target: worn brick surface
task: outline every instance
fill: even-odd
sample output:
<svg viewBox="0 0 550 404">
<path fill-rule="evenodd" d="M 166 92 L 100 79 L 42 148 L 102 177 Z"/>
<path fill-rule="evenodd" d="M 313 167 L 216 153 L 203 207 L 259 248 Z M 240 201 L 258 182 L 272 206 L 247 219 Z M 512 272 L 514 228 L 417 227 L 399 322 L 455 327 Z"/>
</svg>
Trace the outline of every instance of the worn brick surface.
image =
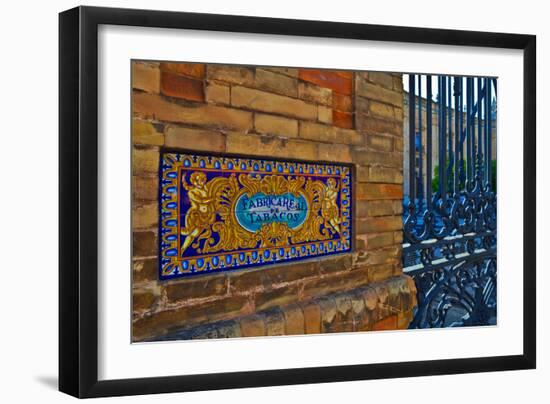
<svg viewBox="0 0 550 404">
<path fill-rule="evenodd" d="M 403 124 L 395 120 L 385 120 L 369 116 L 368 114 L 360 113 L 356 113 L 355 116 L 356 128 L 370 134 L 387 134 L 395 136 L 403 136 Z"/>
<path fill-rule="evenodd" d="M 355 288 L 368 283 L 368 273 L 366 269 L 359 268 L 352 271 L 348 271 L 329 275 L 323 277 L 305 281 L 304 283 L 303 296 L 306 298 L 325 295 L 333 292 Z"/>
<path fill-rule="evenodd" d="M 132 214 L 132 224 L 134 229 L 145 229 L 154 228 L 158 227 L 158 204 L 156 201 L 153 203 L 147 203 L 142 205 L 134 206 Z"/>
<path fill-rule="evenodd" d="M 339 330 L 338 328 L 339 326 L 336 315 L 337 313 L 337 308 L 336 303 L 333 297 L 326 297 L 319 299 L 318 303 L 320 308 L 321 316 L 321 330 L 323 333 L 338 332 Z"/>
<path fill-rule="evenodd" d="M 311 102 L 319 104 L 325 106 L 332 106 L 333 102 L 333 93 L 331 89 L 304 82 L 300 82 L 298 86 L 298 92 L 299 98 Z"/>
<path fill-rule="evenodd" d="M 207 78 L 210 80 L 216 80 L 234 84 L 252 86 L 254 85 L 254 68 L 249 68 L 237 66 L 219 65 L 207 65 Z"/>
<path fill-rule="evenodd" d="M 313 143 L 296 140 L 288 140 L 270 136 L 245 135 L 238 133 L 228 133 L 226 147 L 226 151 L 230 153 L 237 153 L 263 156 L 268 155 L 272 157 L 291 158 L 306 160 L 316 160 L 318 155 L 317 145 Z"/>
<path fill-rule="evenodd" d="M 402 226 L 402 220 L 401 216 L 385 216 L 381 217 L 376 217 L 368 218 L 357 220 L 356 232 L 360 234 L 365 233 L 374 233 L 401 230 Z"/>
<path fill-rule="evenodd" d="M 227 280 L 225 276 L 217 274 L 207 277 L 201 277 L 177 280 L 167 283 L 165 287 L 167 298 L 169 302 L 175 302 L 182 300 L 201 298 L 224 295 L 227 291 Z"/>
<path fill-rule="evenodd" d="M 318 109 L 318 121 L 326 124 L 332 124 L 333 122 L 333 111 L 331 108 L 323 106 L 319 106 Z"/>
<path fill-rule="evenodd" d="M 241 330 L 243 337 L 249 337 L 262 336 L 266 335 L 266 330 L 264 321 L 264 317 L 259 315 L 250 315 L 252 316 L 245 317 L 240 320 Z"/>
<path fill-rule="evenodd" d="M 272 72 L 282 74 L 290 77 L 294 77 L 294 78 L 298 77 L 298 70 L 297 68 L 283 67 L 262 67 L 262 69 L 272 71 Z"/>
<path fill-rule="evenodd" d="M 207 126 L 219 128 L 247 130 L 252 128 L 253 124 L 253 117 L 251 112 L 235 109 L 212 105 L 198 104 L 191 106 L 186 106 L 171 102 L 157 95 L 141 93 L 134 93 L 132 97 L 133 113 L 145 118 L 155 119 L 170 122 L 182 123 Z"/>
<path fill-rule="evenodd" d="M 137 339 L 149 337 L 153 332 L 162 334 L 179 327 L 185 327 L 202 323 L 213 322 L 226 318 L 236 317 L 245 314 L 250 314 L 251 307 L 248 300 L 244 297 L 232 297 L 204 302 L 195 305 L 177 306 L 172 309 L 158 312 L 153 315 L 149 315 L 135 320 L 133 324 L 133 334 Z"/>
<path fill-rule="evenodd" d="M 391 278 L 394 274 L 394 268 L 395 264 L 371 264 L 369 267 L 369 282 L 376 282 L 385 280 Z"/>
<path fill-rule="evenodd" d="M 257 68 L 255 75 L 255 87 L 279 94 L 294 97 L 298 97 L 298 80 L 294 78 L 268 70 Z"/>
<path fill-rule="evenodd" d="M 164 136 L 162 132 L 162 125 L 156 125 L 150 122 L 144 121 L 137 119 L 132 119 L 132 141 L 134 145 L 139 145 L 162 146 L 164 143 Z"/>
<path fill-rule="evenodd" d="M 158 265 L 158 261 L 155 259 L 134 259 L 132 265 L 132 280 L 134 284 L 146 281 L 157 281 Z"/>
<path fill-rule="evenodd" d="M 160 71 L 158 67 L 154 64 L 147 63 L 143 62 L 132 62 L 132 87 L 135 89 L 153 93 L 158 93 L 160 85 Z"/>
<path fill-rule="evenodd" d="M 333 328 L 341 332 L 348 332 L 353 331 L 354 327 L 354 314 L 352 308 L 352 303 L 351 298 L 348 293 L 342 293 L 336 295 L 334 299 L 336 304 L 336 321 L 337 327 Z"/>
<path fill-rule="evenodd" d="M 393 168 L 372 166 L 374 167 L 369 167 L 369 181 L 374 183 L 397 184 L 401 185 L 403 182 L 403 174 L 401 170 Z"/>
<path fill-rule="evenodd" d="M 394 146 L 395 138 L 390 136 L 384 136 L 373 134 L 369 134 L 366 138 L 368 147 L 372 150 L 382 151 L 389 152 L 394 150 Z"/>
<path fill-rule="evenodd" d="M 132 192 L 134 201 L 154 201 L 158 200 L 158 191 L 159 183 L 158 176 L 132 176 Z"/>
<path fill-rule="evenodd" d="M 241 316 L 230 321 L 226 320 L 173 330 L 159 339 L 164 340 L 218 338 L 222 337 L 278 335 L 313 334 L 323 332 L 333 332 L 404 329 L 412 319 L 412 311 L 416 304 L 414 282 L 407 276 L 397 276 L 371 285 L 319 297 L 296 304 L 292 304 Z M 185 315 L 185 309 L 181 308 L 174 311 L 173 315 L 179 318 Z"/>
<path fill-rule="evenodd" d="M 161 83 L 160 87 L 162 95 L 195 101 L 204 101 L 204 84 L 202 80 L 190 78 L 180 75 L 167 72 L 162 72 L 161 77 Z"/>
<path fill-rule="evenodd" d="M 317 120 L 317 106 L 305 102 L 301 100 L 272 93 L 244 87 L 237 86 L 231 88 L 231 103 L 233 106 L 270 113 L 279 114 L 309 120 Z"/>
<path fill-rule="evenodd" d="M 320 273 L 320 263 L 316 260 L 292 263 L 282 266 L 275 266 L 239 272 L 228 273 L 230 292 L 237 294 L 245 294 L 262 290 L 269 290 L 276 286 L 316 276 Z"/>
<path fill-rule="evenodd" d="M 268 311 L 265 315 L 266 333 L 269 336 L 276 336 L 285 335 L 285 319 L 283 313 L 279 310 Z"/>
<path fill-rule="evenodd" d="M 380 184 L 376 183 L 361 183 L 356 185 L 356 197 L 361 200 L 367 200 L 402 199 L 403 195 L 403 190 L 401 185 L 395 184 L 390 184 L 384 183 Z M 371 174 L 369 171 L 369 180 Z"/>
<path fill-rule="evenodd" d="M 256 113 L 254 117 L 254 126 L 256 131 L 260 133 L 279 135 L 285 137 L 298 137 L 298 121 L 295 119 L 291 119 L 274 115 Z"/>
<path fill-rule="evenodd" d="M 353 150 L 353 156 L 354 160 L 357 164 L 366 165 L 377 165 L 381 166 L 397 168 L 401 168 L 403 164 L 402 153 L 394 152 L 386 152 L 374 151 L 366 147 L 355 147 Z"/>
<path fill-rule="evenodd" d="M 156 303 L 159 297 L 158 295 L 152 291 L 148 290 L 137 290 L 134 288 L 132 295 L 132 311 L 145 311 L 150 310 L 152 306 Z"/>
<path fill-rule="evenodd" d="M 313 302 L 307 302 L 301 306 L 304 314 L 304 318 L 305 334 L 316 334 L 321 332 L 321 310 L 319 305 Z"/>
<path fill-rule="evenodd" d="M 132 156 L 133 158 L 132 164 L 133 170 L 133 174 L 155 174 L 158 172 L 159 162 L 159 150 L 155 148 L 148 148 L 142 149 L 134 148 Z"/>
<path fill-rule="evenodd" d="M 318 159 L 321 161 L 335 162 L 346 163 L 352 163 L 352 158 L 351 151 L 349 146 L 341 144 L 318 144 Z"/>
<path fill-rule="evenodd" d="M 311 141 L 330 143 L 335 143 L 359 145 L 363 144 L 364 140 L 363 135 L 354 130 L 344 129 L 328 125 L 310 122 L 300 122 L 299 137 Z"/>
<path fill-rule="evenodd" d="M 149 230 L 151 231 L 134 231 L 133 234 L 133 245 L 132 243 L 134 257 L 147 257 L 156 256 L 158 251 L 157 242 L 157 235 L 155 231 Z"/>
<path fill-rule="evenodd" d="M 297 284 L 293 284 L 287 286 L 258 293 L 254 296 L 254 301 L 256 310 L 262 310 L 297 302 L 299 299 L 299 295 L 301 287 Z"/>
<path fill-rule="evenodd" d="M 206 101 L 212 103 L 230 105 L 230 86 L 216 83 L 210 82 L 206 85 L 205 92 L 205 97 Z"/>
<path fill-rule="evenodd" d="M 403 103 L 403 99 L 402 92 L 396 91 L 391 90 L 375 84 L 369 83 L 363 80 L 356 80 L 356 91 L 358 95 L 369 99 L 390 104 L 398 107 L 402 107 Z"/>
<path fill-rule="evenodd" d="M 286 335 L 299 335 L 305 333 L 304 316 L 303 312 L 300 306 L 296 305 L 292 305 L 284 308 L 283 313 L 285 319 L 286 331 Z"/>
<path fill-rule="evenodd" d="M 368 78 L 368 82 L 369 81 L 373 83 L 378 84 L 389 89 L 393 89 L 393 84 L 394 82 L 393 77 L 390 73 L 376 72 L 369 72 Z"/>
<path fill-rule="evenodd" d="M 352 269 L 352 258 L 351 254 L 342 255 L 333 257 L 329 257 L 319 262 L 319 266 L 321 274 L 328 274 L 335 273 L 343 271 L 348 271 Z"/>
<path fill-rule="evenodd" d="M 241 328 L 239 322 L 232 320 L 221 323 L 217 330 L 217 338 L 237 338 L 242 336 Z"/>
<path fill-rule="evenodd" d="M 367 216 L 375 217 L 373 216 L 385 216 L 398 215 L 402 213 L 402 201 L 400 200 L 389 201 L 383 200 L 375 200 L 371 201 L 363 200 L 358 200 L 356 203 L 356 217 L 361 220 Z"/>
<path fill-rule="evenodd" d="M 180 127 L 171 125 L 166 128 L 165 141 L 166 146 L 170 147 L 201 151 L 221 152 L 225 151 L 226 138 L 224 134 L 218 131 Z"/>
</svg>

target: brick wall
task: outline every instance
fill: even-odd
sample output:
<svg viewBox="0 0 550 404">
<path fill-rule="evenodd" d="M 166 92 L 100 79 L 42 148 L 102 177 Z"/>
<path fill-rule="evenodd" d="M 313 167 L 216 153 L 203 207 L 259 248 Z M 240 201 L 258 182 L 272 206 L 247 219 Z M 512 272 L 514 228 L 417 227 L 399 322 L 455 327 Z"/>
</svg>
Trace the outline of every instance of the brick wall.
<svg viewBox="0 0 550 404">
<path fill-rule="evenodd" d="M 262 323 L 263 335 L 292 332 L 298 329 L 306 333 L 351 330 L 339 316 L 332 317 L 337 325 L 329 327 L 307 327 L 308 313 L 321 319 L 332 314 L 331 302 L 348 301 L 351 308 L 366 287 L 388 289 L 391 282 L 399 285 L 396 297 L 382 291 L 375 306 L 362 297 L 363 310 L 370 312 L 368 324 L 355 321 L 352 329 L 406 328 L 411 310 L 416 303 L 414 285 L 402 272 L 401 261 L 403 126 L 403 95 L 401 75 L 367 72 L 347 72 L 307 69 L 254 67 L 202 64 L 136 62 L 132 63 L 133 219 L 133 339 L 138 341 L 176 332 L 201 334 L 199 330 L 214 330 L 219 337 L 230 323 L 235 325 L 233 334 L 248 335 L 246 324 Z M 353 163 L 355 168 L 355 240 L 354 253 L 257 269 L 242 270 L 164 282 L 157 282 L 158 232 L 158 176 L 159 152 L 163 147 L 195 151 L 206 151 L 318 161 Z"/>
</svg>

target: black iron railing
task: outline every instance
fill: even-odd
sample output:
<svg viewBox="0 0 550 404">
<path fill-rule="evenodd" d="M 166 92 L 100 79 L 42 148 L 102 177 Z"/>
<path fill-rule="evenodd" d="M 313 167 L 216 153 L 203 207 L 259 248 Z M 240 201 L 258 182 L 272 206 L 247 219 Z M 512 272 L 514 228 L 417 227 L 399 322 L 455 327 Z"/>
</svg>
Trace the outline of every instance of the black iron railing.
<svg viewBox="0 0 550 404">
<path fill-rule="evenodd" d="M 405 154 L 405 187 L 403 264 L 405 272 L 413 277 L 417 287 L 419 304 L 410 328 L 421 328 L 496 324 L 496 175 L 496 159 L 492 158 L 495 146 L 496 100 L 496 78 L 417 75 L 410 74 L 408 78 L 408 131 L 404 134 L 408 150 Z"/>
</svg>

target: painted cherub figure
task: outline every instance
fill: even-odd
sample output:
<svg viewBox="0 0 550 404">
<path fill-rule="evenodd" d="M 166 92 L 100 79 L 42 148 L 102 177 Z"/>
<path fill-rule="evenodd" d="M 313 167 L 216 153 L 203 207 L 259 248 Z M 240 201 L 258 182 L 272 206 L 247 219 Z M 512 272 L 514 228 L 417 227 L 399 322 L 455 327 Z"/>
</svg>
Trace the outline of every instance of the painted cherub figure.
<svg viewBox="0 0 550 404">
<path fill-rule="evenodd" d="M 187 184 L 185 174 L 182 178 L 182 186 L 187 192 L 191 205 L 187 212 L 185 219 L 185 227 L 181 229 L 181 235 L 186 236 L 181 247 L 181 255 L 186 250 L 197 237 L 205 238 L 211 234 L 210 225 L 215 221 L 215 208 L 213 199 L 209 197 L 209 193 L 206 175 L 202 172 L 193 172 L 190 177 L 191 186 Z"/>
<path fill-rule="evenodd" d="M 339 187 L 335 179 L 329 178 L 327 181 L 327 186 L 324 193 L 321 206 L 321 212 L 322 216 L 331 226 L 337 233 L 340 233 L 339 225 L 341 221 L 339 212 L 339 208 L 336 201 L 337 199 Z"/>
</svg>

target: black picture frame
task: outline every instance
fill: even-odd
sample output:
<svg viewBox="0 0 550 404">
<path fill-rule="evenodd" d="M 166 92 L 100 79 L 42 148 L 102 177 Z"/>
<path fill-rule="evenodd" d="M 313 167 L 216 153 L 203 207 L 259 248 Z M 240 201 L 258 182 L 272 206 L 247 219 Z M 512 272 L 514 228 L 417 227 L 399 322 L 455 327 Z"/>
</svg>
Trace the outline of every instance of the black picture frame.
<svg viewBox="0 0 550 404">
<path fill-rule="evenodd" d="M 344 23 L 174 12 L 86 7 L 78 7 L 59 14 L 59 182 L 59 228 L 59 390 L 80 398 L 268 386 L 480 372 L 535 368 L 536 362 L 536 135 L 536 36 L 526 35 Z M 99 381 L 98 375 L 98 126 L 98 26 L 102 24 L 163 28 L 351 39 L 430 44 L 519 49 L 523 51 L 524 68 L 523 111 L 524 170 L 523 287 L 523 354 L 519 355 L 340 366 L 192 375 Z"/>
</svg>

